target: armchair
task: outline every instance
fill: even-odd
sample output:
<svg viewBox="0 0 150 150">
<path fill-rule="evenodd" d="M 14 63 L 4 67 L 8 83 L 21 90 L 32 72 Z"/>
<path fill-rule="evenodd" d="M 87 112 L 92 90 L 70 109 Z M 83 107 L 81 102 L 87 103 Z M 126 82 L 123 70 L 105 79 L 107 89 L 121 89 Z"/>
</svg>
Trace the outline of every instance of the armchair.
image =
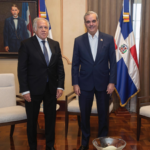
<svg viewBox="0 0 150 150">
<path fill-rule="evenodd" d="M 138 97 L 137 101 L 138 99 L 137 106 L 137 140 L 138 142 L 140 137 L 141 123 L 141 118 L 145 119 L 150 120 L 150 96 L 144 96 L 146 97 L 142 96 L 144 97 Z M 145 100 L 148 102 L 143 102 L 143 100 Z"/>
<path fill-rule="evenodd" d="M 14 75 L 12 74 L 0 74 L 0 126 L 2 126 L 11 125 L 10 136 L 11 137 L 13 136 L 14 128 L 15 128 L 15 124 L 22 123 L 26 122 L 27 120 L 25 109 L 23 106 L 19 106 L 23 104 L 24 103 L 18 102 L 20 101 L 16 102 L 16 97 L 19 98 L 21 98 L 21 96 L 15 94 L 15 86 Z M 17 105 L 18 104 L 20 105 Z"/>
</svg>

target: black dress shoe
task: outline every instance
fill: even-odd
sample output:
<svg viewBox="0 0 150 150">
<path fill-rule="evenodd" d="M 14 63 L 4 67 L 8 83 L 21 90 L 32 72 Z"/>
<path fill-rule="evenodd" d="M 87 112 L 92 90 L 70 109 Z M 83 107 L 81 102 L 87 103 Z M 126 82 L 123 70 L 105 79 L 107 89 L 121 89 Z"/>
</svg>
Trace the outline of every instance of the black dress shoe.
<svg viewBox="0 0 150 150">
<path fill-rule="evenodd" d="M 88 150 L 88 147 L 86 146 L 79 146 L 81 147 L 77 150 Z"/>
</svg>

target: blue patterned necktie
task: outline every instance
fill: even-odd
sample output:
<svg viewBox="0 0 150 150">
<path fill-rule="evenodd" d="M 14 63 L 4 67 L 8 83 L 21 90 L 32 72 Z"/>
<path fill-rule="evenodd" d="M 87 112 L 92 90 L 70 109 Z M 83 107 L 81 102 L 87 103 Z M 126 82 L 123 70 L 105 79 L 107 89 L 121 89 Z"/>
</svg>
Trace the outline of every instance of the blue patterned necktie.
<svg viewBox="0 0 150 150">
<path fill-rule="evenodd" d="M 41 41 L 43 44 L 43 46 L 44 56 L 48 67 L 49 64 L 49 61 L 47 49 L 45 45 L 45 41 Z"/>
</svg>

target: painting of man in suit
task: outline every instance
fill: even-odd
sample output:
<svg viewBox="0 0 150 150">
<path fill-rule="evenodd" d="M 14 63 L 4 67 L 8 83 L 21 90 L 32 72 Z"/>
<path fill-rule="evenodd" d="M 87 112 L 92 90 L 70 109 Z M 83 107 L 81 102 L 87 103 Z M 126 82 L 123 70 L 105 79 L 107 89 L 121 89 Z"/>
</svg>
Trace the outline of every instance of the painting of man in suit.
<svg viewBox="0 0 150 150">
<path fill-rule="evenodd" d="M 19 12 L 19 10 L 16 4 L 13 4 L 11 8 L 11 12 L 12 16 L 8 18 L 5 19 L 5 23 L 3 32 L 4 40 L 4 47 L 6 52 L 18 52 L 20 46 L 20 42 L 25 39 L 29 38 L 29 36 L 27 30 L 26 24 L 24 19 L 18 16 Z"/>
</svg>

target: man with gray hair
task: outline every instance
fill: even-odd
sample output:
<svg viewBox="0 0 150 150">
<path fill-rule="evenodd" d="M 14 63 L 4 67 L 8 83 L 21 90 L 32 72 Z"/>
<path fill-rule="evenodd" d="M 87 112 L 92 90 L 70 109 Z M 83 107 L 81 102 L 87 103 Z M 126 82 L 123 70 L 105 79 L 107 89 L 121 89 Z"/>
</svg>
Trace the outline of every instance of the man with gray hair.
<svg viewBox="0 0 150 150">
<path fill-rule="evenodd" d="M 114 90 L 116 82 L 116 77 L 117 71 L 114 41 L 114 38 L 111 36 L 101 32 L 98 29 L 99 22 L 97 14 L 92 11 L 90 11 L 85 14 L 84 19 L 85 25 L 87 29 L 87 33 L 80 36 L 75 39 L 73 56 L 72 65 L 72 84 L 75 92 L 79 97 L 79 103 L 81 114 L 81 120 L 82 140 L 82 144 L 79 150 L 87 150 L 89 142 L 90 134 L 90 117 L 92 106 L 94 95 L 95 93 L 97 104 L 97 109 L 98 113 L 99 125 L 98 137 L 103 137 L 108 135 L 108 122 L 109 100 L 109 96 Z M 110 68 L 108 67 L 110 63 Z"/>
<path fill-rule="evenodd" d="M 20 88 L 20 92 L 23 96 L 25 100 L 25 104 L 27 117 L 27 133 L 30 150 L 37 150 L 37 123 L 38 115 L 40 107 L 40 103 L 43 101 L 44 105 L 45 123 L 46 149 L 47 150 L 54 150 L 55 130 L 56 107 L 56 103 L 57 99 L 62 95 L 64 87 L 64 77 L 65 77 L 63 64 L 62 59 L 61 51 L 59 45 L 59 43 L 51 39 L 47 38 L 49 29 L 49 24 L 47 20 L 43 18 L 35 18 L 33 22 L 33 26 L 35 34 L 35 36 L 21 42 L 21 46 L 19 50 L 18 63 L 18 76 Z"/>
</svg>

